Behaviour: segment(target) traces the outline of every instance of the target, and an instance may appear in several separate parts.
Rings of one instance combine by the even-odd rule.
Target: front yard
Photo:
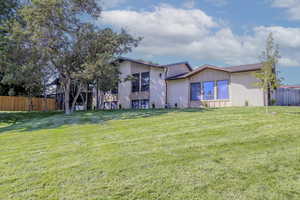
[[[264,113],[264,108],[231,108],[200,110],[195,109],[181,110],[165,110],[80,112],[67,117],[60,113],[0,113],[0,199],[6,200],[13,199],[23,200],[28,199],[97,199],[101,200],[114,199],[169,200],[214,199],[300,199],[300,107],[273,107],[268,115]]]

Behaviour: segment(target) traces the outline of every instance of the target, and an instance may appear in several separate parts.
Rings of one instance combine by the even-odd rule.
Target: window
[[[221,81],[217,81],[217,98],[220,99],[229,99],[229,81],[227,80],[223,80]]]
[[[201,99],[201,84],[199,83],[191,83],[191,90],[190,88],[191,92],[191,100],[193,101],[197,101]]]
[[[140,108],[143,109],[148,109],[149,107],[149,100],[145,99],[146,100],[140,100]]]
[[[214,100],[214,89],[215,83],[214,81],[210,81],[208,82],[204,82],[203,85],[203,92],[204,94],[203,99],[206,100]]]
[[[139,100],[132,100],[132,109],[139,109]]]
[[[139,88],[140,84],[140,74],[139,73],[131,75],[133,76],[134,80],[132,80],[132,92],[139,92],[140,90],[140,86]]]
[[[148,72],[143,72],[145,73],[141,73],[141,91],[149,91],[150,85],[150,73]]]
[[[148,99],[144,99],[142,100],[132,100],[132,109],[148,109],[149,107],[149,101]]]

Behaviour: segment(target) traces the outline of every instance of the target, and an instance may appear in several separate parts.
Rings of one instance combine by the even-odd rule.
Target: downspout
[[[165,108],[167,106],[168,102],[168,84],[166,79],[167,77],[168,72],[168,68],[166,67],[164,79],[165,79],[166,92],[165,93]]]
[[[188,108],[191,108],[191,79],[189,76],[188,81]]]

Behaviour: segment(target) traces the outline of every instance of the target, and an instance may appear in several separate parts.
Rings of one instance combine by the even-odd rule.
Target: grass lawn
[[[224,199],[300,199],[300,107],[271,107],[272,114],[264,114],[264,108],[231,108],[200,110],[196,109],[180,110],[164,110],[79,112],[67,117],[60,113],[0,113],[0,200],[18,199],[22,200],[33,199],[67,199],[73,200],[96,199],[100,200],[115,199],[165,200]]]

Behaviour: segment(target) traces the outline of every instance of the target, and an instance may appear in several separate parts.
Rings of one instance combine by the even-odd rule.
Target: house
[[[255,64],[226,67],[220,67],[209,65],[204,65],[198,68],[194,69],[186,62],[177,63],[166,65],[160,65],[132,59],[126,58],[119,58],[121,75],[120,76],[121,81],[118,86],[118,91],[114,100],[114,107],[117,107],[126,109],[133,108],[135,109],[175,107],[182,108],[190,108],[206,106],[207,107],[245,106],[264,106],[266,101],[266,96],[262,90],[256,86],[257,80],[254,73],[262,68],[262,64]],[[134,77],[133,81],[125,81],[128,76]]]

